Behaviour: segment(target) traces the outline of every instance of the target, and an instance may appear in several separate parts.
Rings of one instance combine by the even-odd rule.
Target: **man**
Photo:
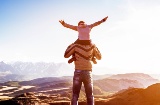
[[[101,54],[97,47],[96,48],[95,44],[82,45],[83,44],[81,44],[74,43],[69,46],[68,47],[65,52],[64,57],[67,58],[68,58],[74,54],[75,58],[74,65],[75,63],[75,69],[73,79],[72,96],[71,105],[78,105],[78,101],[80,90],[83,82],[84,86],[87,100],[87,104],[90,105],[94,105],[93,88],[92,71],[92,65],[91,61],[93,57],[94,57],[99,60],[101,59]]]

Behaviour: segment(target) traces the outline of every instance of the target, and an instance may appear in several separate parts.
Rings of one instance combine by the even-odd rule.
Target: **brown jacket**
[[[72,44],[70,45],[69,45],[65,52],[64,56],[65,58],[69,58],[71,55],[75,54],[76,61],[74,61],[75,65],[75,69],[82,70],[92,70],[92,65],[91,61],[92,57],[96,57],[96,59],[100,60],[101,58],[101,54],[97,47],[96,48],[95,44],[88,45]]]

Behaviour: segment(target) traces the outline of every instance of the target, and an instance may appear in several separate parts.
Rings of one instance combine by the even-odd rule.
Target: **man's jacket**
[[[74,55],[76,59],[74,62],[75,64],[75,69],[80,70],[92,70],[92,65],[91,61],[93,57],[97,57],[95,58],[99,60],[101,59],[101,54],[99,50],[98,49],[95,44],[87,45],[76,44],[72,44],[70,45],[69,45],[65,52],[64,57],[67,58],[68,58],[72,55]]]

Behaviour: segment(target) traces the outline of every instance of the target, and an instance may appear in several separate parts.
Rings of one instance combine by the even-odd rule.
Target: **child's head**
[[[86,25],[84,21],[79,21],[78,24],[78,26],[83,27],[87,26]]]
[[[86,22],[82,21],[79,21],[78,24],[78,26],[84,24]]]

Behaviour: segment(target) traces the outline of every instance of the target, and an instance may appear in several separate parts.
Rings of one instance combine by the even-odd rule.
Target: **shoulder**
[[[92,23],[91,25],[87,25],[87,27],[92,28]]]
[[[96,45],[91,41],[90,47],[91,46],[92,47],[96,47]]]

